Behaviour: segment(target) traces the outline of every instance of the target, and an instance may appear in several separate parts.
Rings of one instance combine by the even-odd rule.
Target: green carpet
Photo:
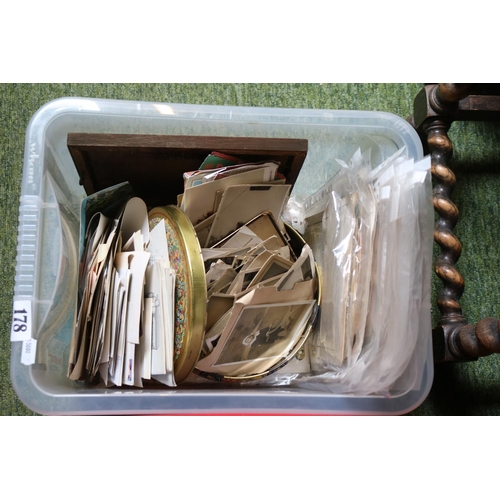
[[[413,100],[422,84],[118,84],[0,84],[0,222],[1,239],[0,268],[0,415],[29,415],[34,414],[19,401],[10,382],[10,328],[15,271],[19,198],[21,185],[25,132],[31,116],[45,103],[59,97],[72,96],[162,102],[299,108],[367,110],[387,111],[405,118],[412,114]],[[485,316],[498,316],[500,312],[500,283],[497,277],[500,266],[500,253],[495,249],[500,235],[497,197],[500,190],[500,178],[498,173],[500,128],[493,123],[454,123],[449,134],[455,147],[452,165],[457,173],[458,184],[452,196],[462,214],[455,231],[463,244],[463,252],[458,267],[465,277],[466,289],[461,302],[465,314],[472,324]],[[500,415],[500,356],[494,355],[475,362],[437,366],[432,389],[428,399],[410,415]],[[433,277],[434,288],[439,285]]]

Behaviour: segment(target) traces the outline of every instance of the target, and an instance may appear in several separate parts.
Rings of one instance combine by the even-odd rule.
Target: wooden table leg
[[[450,198],[456,182],[455,174],[448,165],[453,152],[452,144],[447,134],[452,122],[459,118],[460,102],[469,99],[470,92],[474,89],[474,84],[433,84],[425,86],[415,99],[414,113],[409,120],[418,131],[431,156],[431,169],[434,181],[433,199],[435,211],[438,215],[434,231],[434,240],[442,250],[436,260],[434,268],[443,285],[437,296],[437,303],[440,313],[440,317],[437,327],[433,329],[434,357],[435,361],[469,361],[500,351],[500,324],[496,318],[485,318],[476,325],[468,325],[459,302],[464,290],[464,279],[455,266],[461,254],[462,245],[453,233],[459,214],[457,207]],[[481,103],[482,108],[488,101],[483,99]],[[491,105],[486,111],[492,112]],[[466,111],[470,111],[469,103]]]

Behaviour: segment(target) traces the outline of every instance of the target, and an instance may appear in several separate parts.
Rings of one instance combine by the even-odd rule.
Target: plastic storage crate
[[[414,387],[395,392],[388,397],[343,395],[288,386],[265,387],[216,384],[196,384],[182,385],[174,389],[94,388],[70,380],[65,376],[76,305],[77,266],[80,203],[86,194],[79,182],[79,176],[67,147],[67,134],[72,132],[125,134],[163,134],[176,135],[295,138],[308,139],[308,154],[292,192],[306,196],[313,193],[331,178],[335,171],[335,159],[349,159],[357,148],[371,148],[373,162],[378,163],[405,145],[408,157],[418,160],[423,156],[421,142],[413,128],[398,116],[381,112],[262,108],[193,105],[73,98],[63,98],[48,103],[33,116],[27,129],[19,222],[18,250],[14,304],[30,304],[32,336],[36,341],[36,362],[28,365],[21,363],[23,342],[12,342],[11,369],[12,383],[20,399],[34,411],[44,414],[402,414],[410,411],[422,403],[430,391],[433,375],[431,332],[415,355],[419,373]]]

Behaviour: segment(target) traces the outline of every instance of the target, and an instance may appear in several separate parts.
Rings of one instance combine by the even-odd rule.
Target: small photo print
[[[301,334],[303,327],[310,316],[315,300],[295,303],[249,306],[243,308],[219,355],[214,366],[285,356]]]

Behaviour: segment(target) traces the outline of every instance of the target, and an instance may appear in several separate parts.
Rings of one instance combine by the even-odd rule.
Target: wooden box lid
[[[308,145],[307,139],[238,137],[153,135],[139,134],[118,134],[68,133],[67,145],[80,177],[80,181],[88,195],[124,181],[130,182],[137,196],[143,198],[149,207],[161,205],[176,204],[178,194],[183,193],[183,172],[197,170],[208,155],[215,151],[238,157],[247,162],[274,160],[280,162],[279,172],[285,176],[288,183],[293,185],[297,178],[306,156]]]

